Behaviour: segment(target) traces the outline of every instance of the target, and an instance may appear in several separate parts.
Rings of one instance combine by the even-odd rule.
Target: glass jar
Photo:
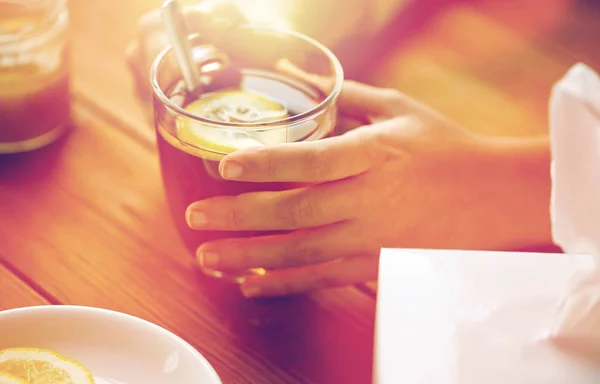
[[[68,63],[68,34],[69,16],[66,0],[0,0],[0,154],[16,153],[29,151],[43,147],[57,140],[66,130],[69,125],[70,115],[70,101]]]

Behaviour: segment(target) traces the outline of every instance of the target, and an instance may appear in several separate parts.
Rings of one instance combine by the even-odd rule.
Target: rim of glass
[[[316,40],[306,35],[292,30],[278,28],[250,25],[240,27],[244,29],[254,29],[274,33],[288,35],[306,42],[310,44],[322,52],[330,61],[333,67],[335,81],[332,89],[324,100],[314,107],[309,110],[285,119],[259,123],[247,123],[219,122],[201,117],[193,114],[171,101],[165,94],[158,83],[157,75],[159,67],[163,60],[172,50],[172,46],[168,46],[159,53],[153,62],[150,73],[150,82],[154,93],[165,107],[178,114],[187,118],[216,128],[225,129],[245,128],[243,130],[265,130],[265,128],[275,129],[297,124],[304,122],[323,112],[328,106],[335,102],[341,92],[343,84],[344,74],[342,66],[338,59],[332,51],[324,45]],[[200,36],[197,34],[193,34],[188,38],[192,40]]]

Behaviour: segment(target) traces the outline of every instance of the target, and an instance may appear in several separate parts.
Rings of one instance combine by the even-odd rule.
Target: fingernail
[[[260,293],[260,288],[257,286],[252,286],[242,285],[241,287],[242,293],[245,297],[250,298],[258,296]]]
[[[227,161],[222,164],[221,176],[225,179],[236,179],[240,177],[242,175],[243,171],[243,167],[238,163],[231,161]]]
[[[188,224],[189,227],[194,228],[198,228],[202,227],[206,225],[208,221],[206,215],[202,212],[190,209],[189,208],[186,212],[186,220]]]
[[[208,267],[213,267],[217,266],[219,259],[218,255],[216,253],[212,252],[207,252],[199,250],[198,249],[197,256],[198,262],[199,262],[201,266]]]

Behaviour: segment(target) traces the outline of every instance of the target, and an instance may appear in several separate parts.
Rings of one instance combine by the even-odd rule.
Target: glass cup
[[[231,34],[208,38],[196,34],[190,37],[194,59],[200,72],[203,86],[191,96],[185,89],[174,51],[167,47],[156,59],[152,66],[150,79],[153,90],[154,118],[163,182],[168,202],[178,230],[190,252],[194,253],[201,244],[218,239],[267,235],[282,232],[236,231],[205,231],[191,230],[186,224],[185,213],[188,206],[196,201],[216,196],[233,196],[254,191],[277,191],[299,186],[284,182],[264,183],[229,181],[221,179],[218,169],[219,162],[225,155],[242,148],[321,139],[334,134],[337,114],[337,101],[343,82],[343,70],[338,60],[330,50],[313,39],[296,32],[269,28],[247,26],[234,29]],[[207,275],[240,283],[245,276],[266,273],[262,268],[247,270],[216,270],[203,268]]]
[[[67,66],[69,17],[66,0],[0,0],[0,154],[24,152],[36,149],[52,143],[66,131],[70,117],[70,99],[68,70]]]

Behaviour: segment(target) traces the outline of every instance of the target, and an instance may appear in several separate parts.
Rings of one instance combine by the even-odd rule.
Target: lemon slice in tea
[[[28,384],[25,380],[12,375],[1,372],[0,373],[0,384]]]
[[[24,380],[29,384],[95,384],[94,379],[90,372],[78,362],[68,359],[53,351],[29,348],[13,348],[0,351],[0,372],[11,375]]]
[[[247,123],[257,123],[266,122],[284,119],[289,117],[289,113],[284,106],[273,100],[257,93],[243,90],[229,90],[225,91],[210,92],[186,106],[186,110],[198,116],[208,119],[220,122]]]
[[[286,108],[278,103],[266,97],[256,93],[240,90],[209,92],[186,106],[186,110],[194,115],[218,122],[243,123],[257,123],[273,121],[288,118],[289,114]],[[285,142],[285,131],[254,131],[241,128],[235,130],[224,127],[213,127],[184,118],[177,118],[177,137],[186,143],[206,151],[200,155],[205,158],[218,158],[225,154],[241,149],[281,142]]]

